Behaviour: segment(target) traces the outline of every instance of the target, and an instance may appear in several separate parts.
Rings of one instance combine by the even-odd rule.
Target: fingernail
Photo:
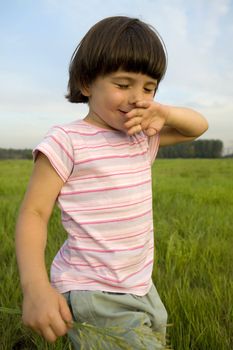
[[[157,130],[155,128],[151,127],[147,129],[147,132],[149,136],[153,136],[153,135],[157,134]]]

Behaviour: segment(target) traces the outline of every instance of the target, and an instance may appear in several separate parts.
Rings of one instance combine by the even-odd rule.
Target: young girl
[[[159,147],[193,140],[207,130],[207,122],[200,114],[190,109],[166,106],[154,101],[154,96],[166,69],[166,51],[158,34],[152,27],[137,19],[120,16],[103,19],[92,27],[81,41],[71,59],[68,100],[75,103],[88,103],[89,111],[85,118],[62,126],[54,126],[34,151],[35,166],[19,215],[16,232],[16,249],[23,293],[23,322],[51,342],[68,332],[72,335],[72,319],[104,327],[119,326],[127,328],[143,325],[164,335],[167,321],[167,314],[151,279],[153,263],[154,245],[151,180],[151,165],[155,159]],[[54,259],[51,269],[51,285],[47,275],[44,259],[47,235],[47,225],[56,200],[61,210],[62,223],[69,236]],[[78,342],[74,340],[75,349],[80,349]],[[154,349],[155,344],[148,344],[148,349]]]

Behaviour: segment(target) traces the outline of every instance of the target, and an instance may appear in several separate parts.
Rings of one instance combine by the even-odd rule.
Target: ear
[[[86,97],[90,97],[91,95],[90,89],[91,90],[89,86],[84,86],[80,89],[83,96],[84,95]]]

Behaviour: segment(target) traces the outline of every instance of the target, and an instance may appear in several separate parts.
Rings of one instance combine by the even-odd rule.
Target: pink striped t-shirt
[[[151,165],[156,156],[159,145],[159,135],[149,138],[142,132],[133,136],[129,136],[121,131],[103,129],[79,120],[66,125],[53,127],[34,151],[34,158],[39,151],[46,155],[64,183],[56,202],[61,209],[62,223],[68,235],[67,239],[55,257],[51,267],[51,281],[54,287],[62,293],[72,290],[97,290],[144,295],[150,290],[153,263],[154,247],[151,177]]]

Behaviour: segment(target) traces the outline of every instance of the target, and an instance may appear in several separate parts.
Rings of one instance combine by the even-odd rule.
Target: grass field
[[[169,313],[169,322],[173,325],[167,329],[172,348],[176,350],[227,350],[233,349],[233,212],[233,163],[232,159],[206,160],[157,160],[153,168],[154,212],[156,251],[156,255],[153,278],[156,285]],[[0,306],[19,309],[22,297],[20,290],[14,251],[14,229],[18,208],[27,184],[32,166],[31,161],[0,161],[0,259],[1,263],[0,276]],[[61,339],[54,345],[49,345],[38,336],[23,327],[19,316],[0,313],[0,350],[52,349],[65,350],[71,349],[66,338]],[[55,210],[49,226],[49,236],[46,256],[48,267],[54,255],[64,239],[65,235],[59,224],[59,211]]]

